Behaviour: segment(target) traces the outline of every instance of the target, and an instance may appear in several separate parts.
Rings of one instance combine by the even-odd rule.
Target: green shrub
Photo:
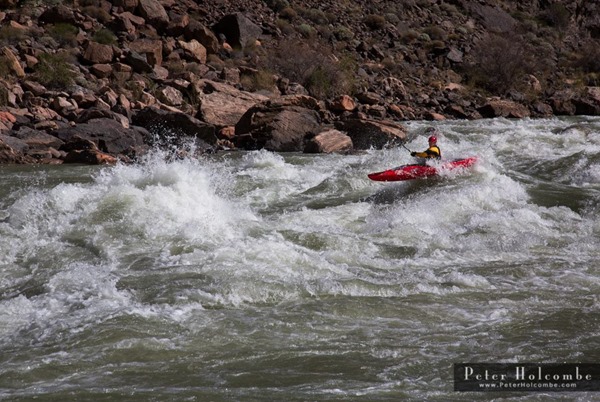
[[[117,43],[117,38],[112,31],[109,30],[105,28],[102,28],[95,33],[92,38],[95,42],[106,45],[112,45]]]
[[[66,23],[58,23],[53,25],[48,28],[48,32],[51,37],[57,41],[60,45],[74,47],[77,43],[76,37],[79,31],[76,27],[70,24]]]
[[[74,83],[75,74],[72,70],[70,65],[67,61],[67,57],[63,54],[54,54],[44,53],[39,56],[39,60],[34,69],[35,76],[40,83],[49,88],[58,89],[65,89]]]
[[[542,19],[551,26],[556,28],[560,30],[563,30],[567,28],[569,24],[571,15],[570,13],[564,5],[558,2],[549,5],[547,9],[542,13]]]
[[[302,24],[297,27],[297,31],[305,38],[314,38],[316,35],[316,31],[314,28],[307,24]]]
[[[353,39],[354,37],[354,32],[350,29],[347,27],[343,26],[339,26],[334,29],[334,34],[337,39],[341,41],[349,41]]]
[[[318,9],[313,9],[311,8],[307,9],[301,8],[300,13],[304,18],[318,25],[323,25],[329,22],[324,12]]]

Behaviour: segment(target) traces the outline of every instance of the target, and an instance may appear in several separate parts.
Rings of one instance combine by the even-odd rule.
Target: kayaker
[[[428,149],[422,152],[411,152],[411,156],[420,158],[429,159],[441,159],[441,151],[437,144],[437,138],[435,129],[431,128],[426,131],[428,133],[432,133],[428,140],[429,145]]]

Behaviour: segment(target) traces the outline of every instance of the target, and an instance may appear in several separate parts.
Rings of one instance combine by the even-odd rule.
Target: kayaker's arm
[[[438,147],[437,146],[433,146],[422,152],[411,152],[411,156],[415,157],[426,158],[439,158],[440,156],[440,152]]]

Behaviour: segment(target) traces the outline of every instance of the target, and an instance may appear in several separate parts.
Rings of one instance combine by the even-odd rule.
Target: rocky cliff
[[[7,163],[108,163],[133,160],[153,146],[180,146],[183,152],[202,152],[223,148],[257,149],[264,148],[276,151],[339,152],[397,144],[405,139],[402,120],[547,117],[554,115],[600,115],[600,3],[592,0],[531,0],[516,2],[490,0],[317,1],[271,0],[218,0],[203,2],[187,0],[0,0],[0,161]]]

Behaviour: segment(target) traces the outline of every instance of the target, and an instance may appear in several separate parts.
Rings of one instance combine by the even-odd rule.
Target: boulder
[[[129,126],[127,117],[113,111],[104,108],[94,107],[90,107],[83,111],[77,118],[76,123],[79,124],[86,123],[91,120],[96,119],[111,119],[116,121],[120,123],[124,128],[128,128]],[[124,120],[128,122],[124,125]]]
[[[182,105],[184,101],[183,94],[178,90],[172,87],[168,86],[162,88],[157,91],[157,98],[162,102],[170,106],[178,106]]]
[[[131,67],[134,72],[142,74],[145,73],[153,73],[153,67],[148,61],[145,55],[142,55],[132,50],[130,50],[125,53],[125,57],[123,62],[127,65]]]
[[[162,49],[162,41],[158,40],[146,39],[141,39],[133,42],[129,44],[129,49],[141,55],[145,56],[146,61],[150,66],[161,65],[163,60]]]
[[[579,98],[574,100],[574,104],[576,109],[575,113],[578,115],[600,115],[600,87],[586,87],[583,93]]]
[[[482,116],[486,118],[504,117],[509,118],[521,118],[530,117],[531,113],[527,107],[521,104],[512,101],[497,99],[489,99],[485,105],[477,109]]]
[[[335,112],[348,112],[352,111],[356,108],[356,104],[354,100],[350,96],[346,95],[342,95],[332,100],[329,106],[329,109]]]
[[[41,84],[37,82],[27,80],[22,83],[22,86],[25,91],[29,91],[35,95],[36,96],[43,96],[48,90]]]
[[[196,40],[204,46],[209,54],[217,54],[220,48],[218,39],[212,31],[201,23],[195,20],[191,20],[185,28],[184,32],[184,36],[187,41]]]
[[[201,43],[194,39],[189,42],[180,40],[178,43],[180,48],[184,50],[184,55],[188,60],[202,64],[205,64],[207,60],[207,51],[205,47]]]
[[[355,149],[364,150],[373,148],[380,149],[400,145],[405,142],[407,137],[406,130],[402,126],[390,121],[377,121],[366,119],[349,119],[336,123],[336,128],[347,133],[352,140]]]
[[[0,122],[9,123],[12,125],[13,124],[17,122],[17,118],[11,113],[6,111],[0,111]]]
[[[168,14],[170,20],[166,28],[166,32],[169,36],[176,37],[183,35],[186,28],[190,21],[188,13],[176,13],[172,12]]]
[[[19,78],[25,78],[25,72],[18,59],[16,55],[12,51],[9,47],[3,47],[0,51],[0,58],[4,58],[6,63],[8,70],[14,74]]]
[[[105,64],[111,62],[114,56],[114,52],[112,46],[106,45],[101,44],[93,41],[88,41],[83,52],[82,57],[83,61],[89,64]]]
[[[11,135],[0,134],[0,142],[2,142],[8,146],[17,154],[25,154],[29,151],[29,147],[26,142]],[[12,134],[12,132],[8,132],[6,133]]]
[[[150,135],[145,141],[151,145],[166,146],[173,144],[178,146],[193,142],[202,149],[207,149],[215,145],[217,142],[216,130],[214,125],[203,122],[186,114],[179,112],[172,112],[153,107],[147,107],[134,113],[132,117],[133,123],[142,127],[148,130]]]
[[[0,139],[0,164],[16,164],[33,163],[34,161],[32,158],[23,156],[23,155],[17,152],[3,141],[4,140]]]
[[[109,118],[97,118],[89,120],[85,123],[71,127],[60,129],[56,131],[56,136],[63,141],[67,143],[76,137],[93,142],[97,146],[100,151],[114,155],[136,153],[144,150],[144,132],[134,128],[125,129],[119,122]]]
[[[346,134],[334,129],[332,129],[320,133],[306,143],[304,150],[305,153],[345,153],[351,151],[353,147],[352,139]]]
[[[234,140],[236,146],[246,149],[265,149],[278,152],[303,152],[305,139],[321,131],[321,123],[318,111],[302,106],[298,106],[283,100],[278,102],[267,101],[254,106],[247,111],[236,125],[236,136]]]
[[[58,5],[47,9],[39,16],[38,21],[42,23],[51,24],[55,25],[61,23],[76,25],[79,21],[71,8],[63,5]]]
[[[76,136],[74,136],[60,149],[67,153],[64,159],[64,163],[69,164],[87,164],[91,165],[114,164],[118,161],[114,156],[109,155],[100,151],[97,146],[93,141]]]
[[[195,117],[205,122],[218,127],[231,126],[235,126],[246,111],[256,104],[270,99],[263,95],[242,91],[230,85],[207,80],[199,80],[194,83],[194,93],[199,104],[199,108]]]
[[[223,17],[213,28],[214,32],[225,37],[227,42],[234,48],[241,49],[245,47],[249,43],[253,42],[261,36],[262,32],[262,28],[261,28],[250,20],[242,13],[235,13]]]
[[[115,6],[120,7],[129,12],[132,12],[137,8],[139,4],[139,0],[113,0],[112,2]]]
[[[17,131],[13,131],[10,135],[24,142],[27,146],[29,150],[46,150],[49,148],[54,148],[58,149],[64,142],[58,138],[41,131],[36,130],[28,127],[23,126]]]
[[[575,92],[571,89],[565,89],[567,90],[558,91],[552,95],[549,102],[555,115],[574,115],[576,111],[576,107],[573,101],[577,96]]]
[[[140,15],[149,23],[159,30],[166,26],[169,22],[169,17],[165,9],[162,5],[159,0],[139,0],[138,9]]]
[[[106,78],[110,77],[113,71],[113,67],[109,64],[93,64],[95,65],[91,66],[90,70],[96,77],[101,78]]]

